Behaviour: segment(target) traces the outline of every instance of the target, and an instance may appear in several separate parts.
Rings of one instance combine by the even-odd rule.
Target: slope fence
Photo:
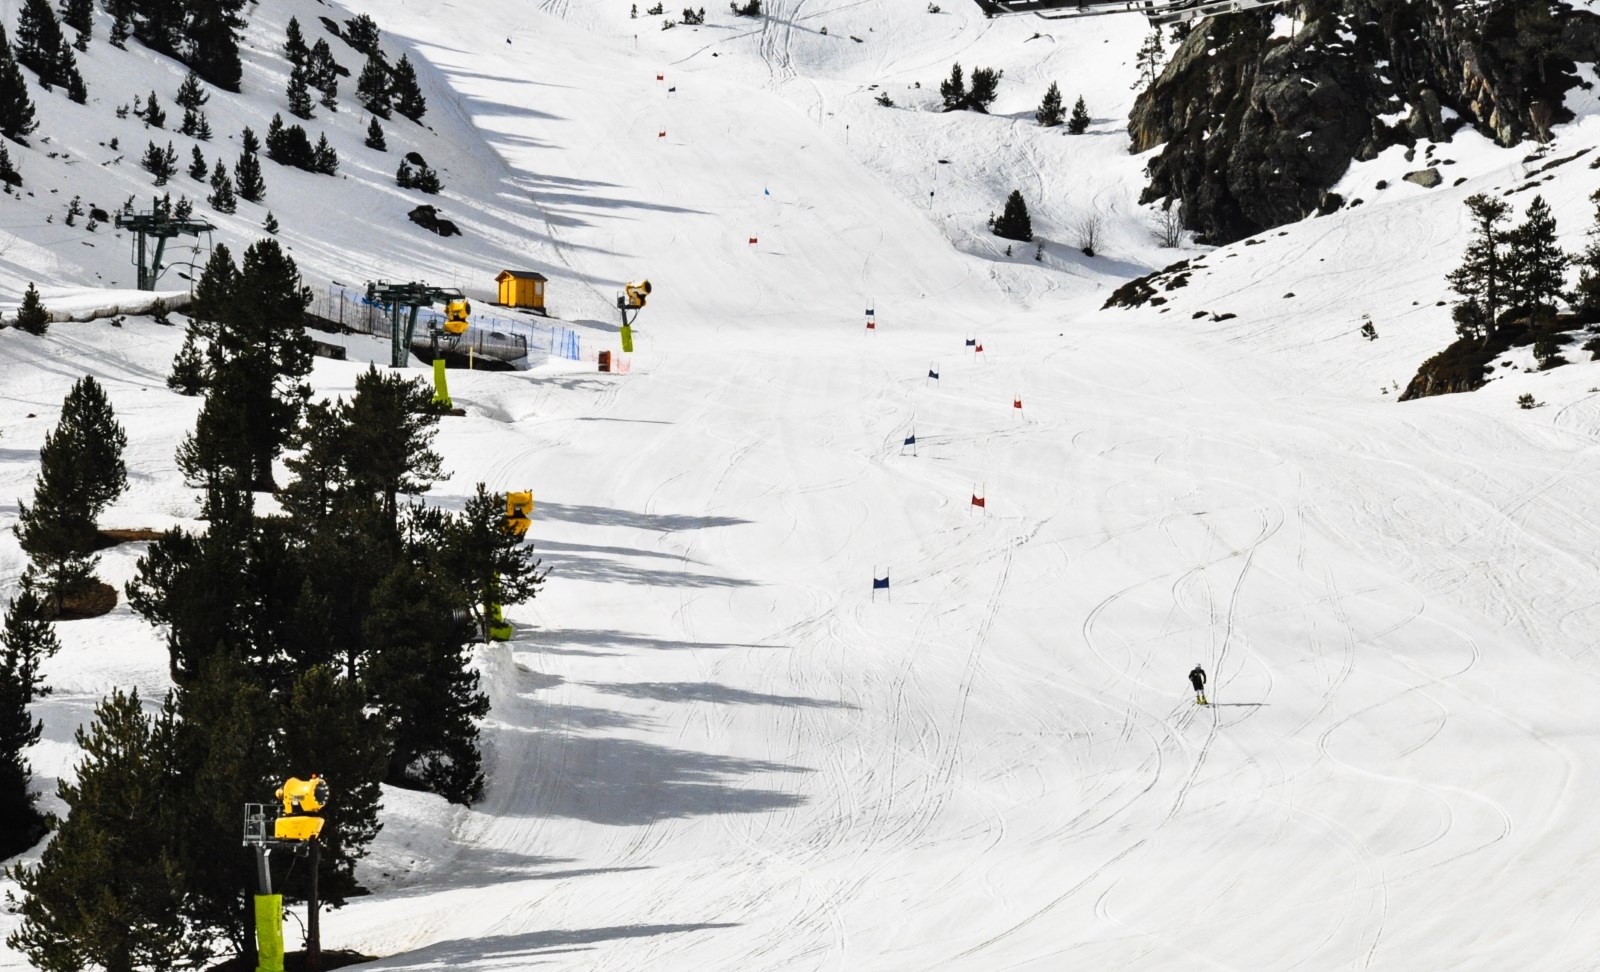
[[[441,348],[450,353],[493,359],[507,363],[518,369],[530,368],[554,358],[577,361],[584,359],[580,339],[576,331],[559,324],[475,312],[470,318],[467,331],[459,336],[441,335]],[[392,340],[392,325],[388,305],[368,299],[363,292],[332,282],[325,290],[315,295],[307,310],[309,325],[340,333],[359,333]],[[431,326],[442,325],[445,314],[431,307],[420,308],[412,342],[414,350],[425,350],[431,346]]]

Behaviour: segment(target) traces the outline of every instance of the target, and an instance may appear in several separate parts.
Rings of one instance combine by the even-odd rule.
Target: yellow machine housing
[[[328,789],[325,781],[313,774],[308,781],[291,776],[274,794],[283,802],[283,815],[274,820],[274,838],[303,841],[317,838],[323,827],[325,819],[311,814],[323,808],[328,798]]]
[[[625,285],[625,306],[629,309],[638,309],[645,306],[652,289],[650,281],[646,279],[637,284],[629,283]]]
[[[464,298],[449,300],[446,305],[446,318],[444,324],[444,329],[448,334],[459,335],[467,329],[469,316],[471,312],[470,302]]]
[[[315,816],[287,816],[274,819],[274,838],[281,839],[303,841],[314,839],[319,836],[325,822],[324,818]]]
[[[531,524],[530,516],[534,508],[534,502],[531,490],[521,492],[507,492],[506,497],[507,506],[506,517],[506,529],[520,536],[525,535]]]

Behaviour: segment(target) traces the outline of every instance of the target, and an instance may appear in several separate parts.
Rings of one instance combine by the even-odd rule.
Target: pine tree
[[[0,143],[0,184],[6,187],[21,186],[23,181],[20,174],[15,168],[8,151],[3,143]]]
[[[1476,193],[1464,200],[1473,222],[1475,235],[1469,243],[1461,265],[1447,276],[1451,289],[1465,299],[1456,315],[1459,330],[1470,328],[1484,340],[1499,326],[1506,281],[1505,255],[1506,231],[1501,227],[1507,217],[1508,207],[1504,201]]]
[[[177,57],[179,53],[179,45],[185,30],[185,4],[180,0],[136,0],[130,5],[134,10],[133,33],[145,46],[165,55]]]
[[[209,101],[210,94],[205,91],[199,76],[191,69],[186,75],[174,98],[175,104],[183,108],[197,111]]]
[[[0,134],[25,145],[25,137],[38,126],[34,118],[35,110],[26,82],[14,57],[3,27],[0,27]]]
[[[195,328],[191,326],[186,334],[184,344],[174,359],[171,371],[166,381],[167,387],[186,396],[194,396],[202,394],[209,385],[209,377],[206,363],[197,345]]]
[[[381,828],[378,815],[381,803],[380,784],[387,770],[389,746],[382,718],[368,711],[368,692],[359,682],[337,676],[326,667],[315,664],[297,678],[278,722],[274,764],[304,778],[315,772],[337,787],[337,797],[322,811],[326,821],[322,837],[322,869],[319,892],[326,904],[337,907],[358,890],[354,869]],[[305,898],[305,877],[286,882],[285,892],[296,898]]]
[[[385,782],[400,786],[425,788],[458,803],[469,803],[481,796],[484,778],[477,744],[478,730],[473,720],[488,713],[488,700],[479,690],[478,675],[467,667],[474,626],[453,613],[463,604],[438,572],[404,557],[377,583],[361,638],[366,651],[363,678],[393,740]]]
[[[1152,27],[1144,43],[1136,54],[1136,67],[1139,73],[1138,79],[1133,86],[1135,90],[1149,87],[1160,76],[1164,62],[1165,50],[1159,27]]]
[[[297,18],[292,15],[286,27],[286,39],[282,49],[283,54],[292,66],[299,67],[304,66],[307,62],[309,52],[304,40],[301,28]]]
[[[57,58],[64,42],[56,16],[49,0],[23,0],[18,22],[15,55],[17,61],[35,72],[42,86],[49,88],[58,81]]]
[[[42,336],[47,333],[50,322],[48,311],[44,308],[40,295],[31,281],[25,292],[17,313],[16,326],[24,332],[38,336]]]
[[[386,151],[386,143],[383,131],[376,117],[370,119],[364,144],[368,147],[380,151]]]
[[[940,93],[943,100],[943,110],[947,112],[959,110],[965,106],[968,96],[960,63],[955,63],[953,67],[949,78],[940,84]]]
[[[164,151],[151,140],[141,161],[141,166],[155,177],[155,186],[164,186],[177,171],[177,152],[170,141]]]
[[[1557,246],[1557,225],[1551,210],[1541,195],[1536,195],[1527,210],[1525,221],[1506,235],[1506,306],[1535,317],[1551,316],[1565,288],[1565,275],[1571,259]]]
[[[197,112],[197,120],[192,135],[200,141],[209,141],[212,137],[212,132],[207,117],[204,112]]]
[[[1069,119],[1067,127],[1068,134],[1079,135],[1086,132],[1091,122],[1091,118],[1087,110],[1083,97],[1079,96],[1075,104]]]
[[[279,222],[269,209],[263,221],[263,230],[271,235],[276,235],[280,230]]]
[[[184,60],[206,81],[224,90],[238,93],[242,76],[242,67],[238,47],[238,36],[245,23],[240,15],[244,0],[209,0],[206,3],[188,3],[187,43]]]
[[[146,622],[164,628],[169,656],[169,675],[179,686],[202,677],[207,666],[217,657],[245,658],[253,633],[262,628],[257,592],[246,590],[253,574],[261,574],[251,564],[256,550],[252,495],[236,480],[227,480],[230,462],[239,461],[240,443],[223,439],[216,443],[235,455],[218,457],[214,466],[220,484],[209,500],[207,531],[195,536],[174,527],[152,543],[136,564],[135,577],[124,586],[129,607]]]
[[[191,162],[188,169],[188,173],[191,178],[197,180],[204,180],[208,171],[206,160],[198,146],[193,146],[191,150]]]
[[[282,119],[281,114],[275,113],[268,126],[265,136],[265,151],[268,158],[281,164],[287,164],[290,156],[290,150],[286,138],[286,126]]]
[[[385,63],[375,54],[370,54],[357,82],[356,99],[367,111],[380,118],[388,119],[391,114],[389,71]]]
[[[339,68],[326,39],[320,37],[311,50],[306,63],[308,84],[319,89],[325,89],[337,80]]]
[[[288,110],[296,117],[303,119],[312,118],[312,104],[303,68],[296,66],[291,70],[287,87]],[[270,129],[268,136],[269,158],[272,141]]]
[[[36,807],[26,750],[38,741],[43,725],[29,714],[28,705],[50,693],[39,672],[40,663],[59,652],[60,644],[47,617],[44,604],[34,586],[31,572],[25,572],[18,595],[11,600],[0,635],[0,724],[0,856],[11,857],[38,842],[48,830]]]
[[[311,51],[307,66],[308,83],[321,92],[320,103],[330,111],[336,110],[338,86],[338,66],[325,39],[319,39]]]
[[[442,188],[441,182],[437,172],[424,164],[414,175],[411,181],[411,186],[427,194],[437,194]]]
[[[181,135],[194,136],[198,128],[200,115],[193,108],[184,108],[182,120],[178,130]]]
[[[128,7],[122,4],[118,4],[118,8],[113,14],[113,22],[108,39],[113,46],[120,49],[125,48],[125,42],[131,34],[132,28],[131,14]]]
[[[219,243],[213,250],[195,286],[188,314],[200,337],[208,339],[214,337],[217,323],[221,321],[231,306],[237,284],[238,271],[226,243]]]
[[[237,211],[237,202],[232,180],[224,164],[219,159],[212,170],[210,181],[212,191],[207,198],[208,204],[216,211],[223,214],[231,214]]]
[[[93,0],[64,0],[61,11],[61,22],[71,27],[82,37],[88,38],[92,31],[93,21]]]
[[[175,770],[175,725],[169,708],[152,720],[144,715],[137,695],[115,691],[97,707],[93,724],[77,730],[76,741],[83,754],[73,783],[65,776],[58,785],[58,794],[70,811],[34,867],[15,866],[7,874],[21,886],[20,923],[6,943],[25,954],[34,966],[46,972],[68,972],[92,965],[111,970],[184,967],[198,963],[210,955],[205,934],[182,916],[187,882],[173,851],[174,835],[188,829],[187,808],[176,790],[187,781]]]
[[[483,640],[487,641],[494,607],[520,603],[534,597],[544,579],[532,547],[506,525],[504,494],[489,492],[480,482],[474,495],[467,500],[463,512],[447,525],[441,558],[443,572],[471,605]]]
[[[395,68],[391,91],[392,91],[394,110],[414,122],[419,122],[426,111],[426,101],[422,93],[415,68],[403,53]]]
[[[248,947],[250,925],[248,900],[242,892],[254,883],[253,853],[240,844],[240,814],[244,803],[270,799],[277,780],[272,779],[273,704],[266,687],[239,659],[221,652],[205,663],[199,677],[180,684],[175,694],[176,738],[174,765],[181,768],[184,818],[181,841],[176,842],[187,895],[183,911],[194,925],[218,932],[242,952]]]
[[[327,138],[326,133],[321,133],[312,153],[314,172],[330,175],[336,175],[339,162],[337,153]]]
[[[166,113],[160,104],[156,93],[153,89],[149,94],[142,116],[146,123],[155,128],[164,128]]]
[[[1014,190],[1007,199],[1001,216],[995,221],[993,231],[995,235],[1008,239],[1025,242],[1031,241],[1033,237],[1030,218],[1023,198],[1019,190]]]
[[[350,404],[342,409],[341,418],[348,430],[341,442],[348,451],[346,464],[351,488],[379,499],[383,517],[391,533],[397,531],[400,494],[418,495],[443,479],[442,460],[431,448],[440,418],[432,406],[432,392],[423,381],[371,366],[356,379],[356,393]]]
[[[41,467],[58,462],[69,464],[74,468],[91,524],[105,508],[125,491],[127,486],[126,469],[123,457],[127,436],[116,419],[113,407],[103,388],[89,375],[74,383],[64,402],[55,437],[47,436],[45,445],[41,450]],[[63,450],[61,456],[56,456],[55,449]],[[41,478],[46,474],[42,467]]]
[[[985,68],[975,68],[971,77],[971,87],[967,96],[966,107],[974,111],[985,113],[996,98],[998,84],[1003,75],[1003,71]]]
[[[346,41],[357,51],[370,56],[379,56],[379,29],[373,19],[365,14],[359,14],[347,22]]]
[[[183,447],[204,457],[219,457],[220,467],[204,462],[188,464],[200,470],[224,468],[231,479],[252,489],[273,489],[272,461],[291,439],[310,391],[302,380],[311,370],[312,346],[304,331],[302,315],[309,298],[294,263],[273,238],[258,241],[246,251],[231,292],[216,319],[212,386],[201,418],[211,417],[211,424],[201,422]],[[193,478],[192,468],[184,471]]]
[[[76,59],[71,45],[63,41],[57,57],[57,75],[59,83],[65,88],[69,100],[78,104],[85,104],[87,100],[87,87],[77,66]]]
[[[259,142],[250,128],[246,127],[243,131],[241,156],[234,169],[235,187],[239,197],[250,202],[260,202],[266,192],[258,158]]]
[[[1057,84],[1052,82],[1035,113],[1035,119],[1040,126],[1051,127],[1062,125],[1064,117],[1064,111],[1061,94]]]
[[[1594,220],[1587,233],[1588,241],[1583,251],[1575,260],[1580,270],[1578,283],[1570,297],[1582,321],[1593,323],[1600,320],[1600,191],[1595,191],[1588,199],[1594,207]]]
[[[415,174],[408,160],[402,158],[396,172],[396,185],[404,190],[414,186]]]

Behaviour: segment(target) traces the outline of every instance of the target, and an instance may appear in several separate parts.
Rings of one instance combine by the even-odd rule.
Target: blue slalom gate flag
[[[865,314],[870,317],[870,316],[874,316],[875,312],[873,308],[869,307],[865,309]]]
[[[764,188],[763,192],[765,196],[770,196],[770,190],[766,188]]]
[[[974,347],[976,344],[976,338],[966,338],[965,341],[965,346],[970,347]]]
[[[873,590],[883,589],[887,590],[889,587],[889,579],[887,576],[883,578],[873,578]]]
[[[916,442],[916,438],[913,432],[913,434],[905,438],[903,445],[906,446],[914,446]]]
[[[938,380],[940,376],[936,370],[930,369],[928,372],[928,377],[934,380]]]

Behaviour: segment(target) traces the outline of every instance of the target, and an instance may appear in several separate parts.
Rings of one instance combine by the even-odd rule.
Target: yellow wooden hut
[[[545,313],[545,286],[547,279],[544,275],[533,271],[502,270],[496,278],[498,285],[498,304],[513,307],[531,308],[541,313]]]

